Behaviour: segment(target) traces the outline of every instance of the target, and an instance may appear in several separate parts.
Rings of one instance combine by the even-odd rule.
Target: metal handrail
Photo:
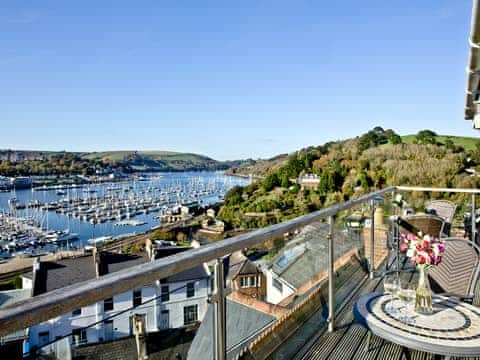
[[[144,285],[186,270],[193,267],[243,249],[257,246],[269,240],[283,236],[284,233],[293,231],[314,221],[336,215],[340,211],[347,210],[381,195],[394,191],[395,187],[389,187],[334,206],[311,213],[300,217],[228,239],[193,250],[181,253],[106,275],[94,280],[85,281],[46,293],[17,303],[12,307],[0,309],[0,337],[48,320],[74,310]]]
[[[397,190],[404,191],[411,191],[430,192],[434,192],[455,193],[463,193],[478,194],[480,193],[480,189],[452,188],[443,188],[423,187],[401,186],[395,186],[396,191]]]
[[[94,280],[79,283],[36,296],[0,310],[0,336],[4,336],[56,317],[84,306],[87,306],[99,301],[175,274],[212,260],[218,259],[239,250],[260,245],[265,242],[279,237],[286,233],[315,221],[333,216],[342,211],[350,209],[384,194],[392,193],[396,190],[450,192],[480,193],[480,190],[462,189],[444,189],[391,186],[327,208],[287,221],[254,231],[186,252],[181,253],[106,275]]]

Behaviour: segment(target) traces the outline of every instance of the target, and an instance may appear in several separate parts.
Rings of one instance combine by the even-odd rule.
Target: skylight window
[[[283,269],[286,267],[300,256],[306,251],[306,247],[303,243],[302,245],[295,246],[294,248],[287,250],[285,250],[284,254],[277,260],[276,265]]]

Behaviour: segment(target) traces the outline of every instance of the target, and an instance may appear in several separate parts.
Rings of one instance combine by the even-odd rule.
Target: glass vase
[[[416,290],[416,295],[415,312],[426,315],[433,313],[432,300],[432,294],[429,282],[428,275],[428,270],[423,266],[418,266],[419,274],[418,284]]]

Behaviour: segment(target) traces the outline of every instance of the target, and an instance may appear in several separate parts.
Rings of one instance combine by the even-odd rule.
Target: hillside
[[[475,188],[480,187],[480,177],[471,175],[465,170],[473,168],[480,171],[480,142],[475,139],[438,135],[429,130],[424,130],[415,135],[402,138],[391,129],[385,130],[377,127],[358,137],[300,150],[287,156],[283,155],[272,160],[264,161],[250,166],[232,170],[239,172],[257,172],[263,179],[242,188],[238,186],[225,195],[225,204],[219,214],[232,228],[254,228],[268,225],[335,204],[390,185]],[[320,182],[313,187],[302,189],[296,181],[305,174],[315,174]],[[423,194],[419,193],[412,203],[423,204]]]
[[[236,166],[234,165],[227,170],[227,173],[247,176],[250,174],[260,177],[264,177],[268,173],[278,169],[286,164],[288,160],[288,154],[281,154],[269,159],[265,159],[259,160],[252,164],[244,162],[241,166]],[[466,152],[471,152],[475,150],[477,144],[480,144],[480,139],[472,137],[466,137],[447,135],[434,135],[434,144],[447,147],[452,145]],[[411,134],[409,135],[400,136],[402,144],[413,144],[418,143],[417,134]],[[315,147],[299,150],[300,153],[309,151]],[[392,145],[391,140],[386,143],[379,146],[388,146]]]
[[[164,151],[114,151],[85,153],[71,152],[64,152],[17,150],[0,150],[0,176],[12,176],[82,174],[86,175],[95,173],[96,170],[101,169],[119,170],[124,172],[149,171],[199,171],[206,170],[211,171],[228,169],[233,166],[241,168],[244,164],[253,165],[255,160],[243,160],[220,162],[205,156],[191,153],[183,153]]]
[[[452,141],[455,146],[463,147],[464,151],[473,151],[478,143],[480,139],[472,137],[465,137],[446,135],[436,135],[435,138],[436,142],[440,145],[445,145],[448,140]],[[411,144],[415,142],[416,138],[416,135],[407,135],[402,137],[403,142],[407,144]]]
[[[93,161],[100,161],[105,164],[120,164],[135,171],[175,171],[198,170],[214,170],[225,169],[228,167],[222,163],[205,156],[196,154],[161,151],[113,151],[109,152],[97,152],[85,154],[81,158]]]

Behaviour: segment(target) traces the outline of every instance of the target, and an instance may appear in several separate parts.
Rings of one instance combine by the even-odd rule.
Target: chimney
[[[93,258],[95,267],[96,275],[97,279],[100,275],[100,257],[96,246],[94,246],[93,249]]]
[[[155,259],[155,248],[154,248],[152,240],[149,238],[147,238],[145,242],[145,248],[149,261],[153,262]]]
[[[46,286],[45,282],[46,282],[45,276],[43,276],[44,271],[43,271],[39,257],[36,257],[33,263],[32,280],[31,296],[33,297],[42,293],[46,292]]]
[[[382,208],[376,207],[374,215],[374,244],[373,248],[374,256],[375,268],[379,268],[378,267],[384,260],[388,254],[388,243],[387,245],[388,238],[389,228],[384,222],[383,218],[384,212]],[[369,260],[370,248],[371,227],[367,225],[363,230],[364,252]]]
[[[147,337],[145,325],[145,320],[144,315],[138,314],[134,314],[133,316],[134,330],[137,348],[138,360],[144,360],[148,359],[147,348]]]
[[[99,278],[99,277],[108,273],[108,265],[105,258],[105,253],[98,251],[96,247],[94,247],[93,252],[93,256],[96,274],[96,277]]]

